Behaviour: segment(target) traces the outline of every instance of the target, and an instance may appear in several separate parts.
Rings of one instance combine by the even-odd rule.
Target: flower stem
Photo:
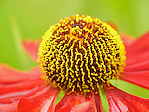
[[[25,53],[24,52],[22,44],[22,38],[18,25],[15,17],[10,17],[9,22],[10,20],[11,29],[14,39],[16,49],[19,56],[19,61],[20,59],[21,65],[20,66],[27,70],[31,67],[31,66],[27,57]]]

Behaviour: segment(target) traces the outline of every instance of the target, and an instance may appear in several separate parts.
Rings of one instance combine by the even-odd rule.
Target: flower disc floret
[[[45,34],[40,45],[38,55],[39,56],[38,60],[41,67],[41,71],[43,75],[42,78],[49,82],[53,87],[59,88],[63,90],[68,90],[71,92],[79,92],[84,93],[88,92],[97,91],[100,86],[106,85],[108,86],[110,84],[109,79],[118,79],[121,73],[123,72],[126,58],[125,53],[125,48],[121,39],[119,35],[112,27],[96,18],[89,16],[79,15],[75,15],[68,18],[64,18],[58,23],[50,27],[50,28]]]

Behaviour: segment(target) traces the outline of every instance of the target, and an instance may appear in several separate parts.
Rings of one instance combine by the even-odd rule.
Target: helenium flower
[[[106,23],[102,22],[98,19],[90,16],[76,15],[63,19],[58,23],[50,27],[50,28],[42,38],[42,42],[28,41],[24,41],[23,45],[28,54],[34,61],[38,61],[40,65],[34,68],[29,72],[17,70],[2,64],[0,67],[0,111],[7,112],[55,112],[103,112],[99,91],[99,89],[103,88],[106,94],[109,106],[109,111],[112,112],[127,111],[134,112],[147,112],[149,109],[149,99],[146,99],[131,95],[111,85],[109,80],[112,79],[118,80],[119,79],[132,83],[145,88],[149,89],[149,52],[149,46],[148,42],[149,38],[149,31],[137,40],[124,35],[119,35],[116,30]],[[55,105],[55,102],[60,90],[66,93],[59,103]]]

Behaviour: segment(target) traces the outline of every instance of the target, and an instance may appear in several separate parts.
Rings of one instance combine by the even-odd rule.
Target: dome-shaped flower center
[[[109,85],[109,79],[118,79],[125,66],[125,49],[123,43],[118,34],[114,29],[107,24],[100,21],[99,19],[88,16],[83,16],[76,15],[69,18],[62,19],[59,23],[55,25],[50,27],[50,29],[46,32],[40,45],[38,54],[39,56],[38,60],[41,66],[41,71],[43,75],[42,78],[48,80],[51,85],[59,88],[63,90],[69,90],[72,92],[88,92],[97,91],[99,87],[105,85]]]

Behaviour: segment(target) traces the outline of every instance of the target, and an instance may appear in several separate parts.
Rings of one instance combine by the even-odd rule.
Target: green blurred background
[[[49,26],[54,24],[58,22],[62,18],[76,14],[81,14],[90,15],[98,18],[103,21],[110,21],[116,24],[119,32],[124,32],[134,37],[137,37],[149,30],[149,12],[148,14],[149,8],[149,0],[0,0],[0,63],[4,63],[8,64],[13,67],[20,69],[28,70],[35,65],[27,55],[26,55],[21,46],[21,40],[34,39],[39,40],[40,38],[49,27]],[[132,91],[130,85],[130,92],[147,98],[147,91],[143,89],[137,88]],[[129,86],[125,83],[121,82],[122,87],[126,87],[125,85]],[[143,93],[139,91],[144,91]]]
[[[148,30],[149,26],[149,13],[148,15],[149,7],[148,9],[149,0],[0,0],[0,56],[0,63],[6,63],[16,68],[23,69],[29,69],[34,65],[30,64],[30,60],[31,61],[28,57],[24,56],[24,52],[21,51],[22,49],[19,42],[22,40],[30,39],[34,39],[39,40],[39,39],[49,27],[49,26],[54,24],[58,22],[62,18],[70,16],[76,14],[76,13],[81,14],[90,15],[98,18],[103,21],[110,21],[116,24],[118,28],[119,32],[124,32],[135,37],[139,36]],[[29,66],[24,66],[24,62],[28,65]],[[21,61],[22,59],[26,59],[25,61]]]

